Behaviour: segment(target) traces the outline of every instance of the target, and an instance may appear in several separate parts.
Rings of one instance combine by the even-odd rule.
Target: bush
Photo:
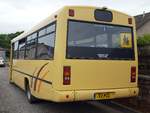
[[[137,42],[138,47],[139,46],[143,46],[150,45],[150,34],[145,34],[144,36],[140,37],[138,37]]]

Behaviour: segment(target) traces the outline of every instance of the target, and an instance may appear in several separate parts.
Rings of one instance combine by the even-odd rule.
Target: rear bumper
[[[78,101],[91,100],[95,100],[94,95],[96,93],[100,93],[113,92],[113,95],[108,99],[123,98],[128,97],[137,96],[139,92],[139,90],[136,86],[136,88],[132,88],[116,89],[100,90],[86,90],[70,91],[54,91],[54,94],[52,100],[56,102],[65,102]],[[99,99],[102,100],[104,99]]]

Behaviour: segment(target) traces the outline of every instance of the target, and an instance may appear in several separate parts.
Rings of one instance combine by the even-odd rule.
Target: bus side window
[[[14,43],[13,55],[13,59],[17,59],[18,57],[18,41]]]
[[[40,60],[44,59],[42,60],[47,59],[52,59],[54,55],[54,48],[55,34],[55,24],[53,24],[51,25],[46,28],[43,29],[46,29],[47,33],[46,34],[42,36],[40,35],[39,39],[38,37],[37,52],[37,59],[42,59]],[[40,31],[38,32],[40,33],[42,31],[44,31],[42,30]]]
[[[37,54],[37,59],[46,59],[53,58],[54,50],[54,41],[55,33],[53,33],[42,37],[38,39]]]
[[[14,57],[14,43],[13,42],[11,48],[12,60]]]
[[[26,38],[22,38],[24,39],[19,40],[19,59],[24,59],[25,52],[25,48]]]
[[[37,40],[37,33],[35,33],[27,37],[26,48],[25,55],[25,59],[35,59],[36,50]]]

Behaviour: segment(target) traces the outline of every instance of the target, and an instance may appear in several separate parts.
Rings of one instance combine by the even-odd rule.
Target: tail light
[[[69,16],[74,17],[75,13],[73,9],[69,9]]]
[[[63,85],[70,85],[71,81],[71,67],[69,66],[64,66],[63,69]]]
[[[136,82],[136,67],[134,66],[132,67],[131,68],[131,82]]]

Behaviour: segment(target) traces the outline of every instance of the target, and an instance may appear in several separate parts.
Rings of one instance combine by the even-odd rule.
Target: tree
[[[144,36],[140,37],[138,37],[137,41],[137,45],[140,46],[150,45],[150,34],[145,34]]]
[[[6,34],[0,34],[0,47],[7,49],[10,49],[10,44],[12,39],[23,33],[23,31],[14,33]]]
[[[0,47],[1,47],[7,50],[10,50],[11,44],[11,40],[16,37],[23,33],[23,31],[14,33],[6,34],[0,34]],[[9,51],[6,51],[6,57],[9,57],[10,53]]]

